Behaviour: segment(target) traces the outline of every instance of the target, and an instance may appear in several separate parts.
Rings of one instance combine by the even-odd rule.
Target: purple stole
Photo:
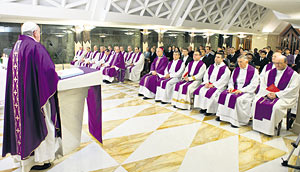
[[[180,86],[180,85],[184,84],[183,88],[182,89],[182,94],[186,94],[187,92],[188,86],[192,83],[194,82],[192,81],[188,81],[187,83],[184,79],[183,81],[181,81],[177,83],[176,83],[175,87],[175,91],[178,91]],[[194,71],[193,75],[196,75],[199,71],[203,64],[204,64],[202,60],[200,60],[197,65]],[[196,61],[193,61],[189,63],[188,66],[188,74],[192,73],[191,72],[191,71],[193,64]]]
[[[93,60],[95,57],[99,52],[97,51],[95,51],[92,57]]]
[[[225,65],[219,68],[216,80],[217,82],[225,72],[227,66]],[[217,89],[218,88],[215,87],[208,89],[205,95],[206,98],[211,98],[211,97]],[[212,73],[214,69],[214,65],[210,65],[209,69],[208,70],[208,78],[210,82],[210,78]],[[205,85],[204,84],[200,85],[194,92],[194,95],[199,95],[200,89]]]
[[[264,72],[266,72],[272,69],[273,65],[272,61],[270,64],[269,62],[266,66],[266,71]],[[259,92],[260,86],[259,84],[255,92],[257,94]]]
[[[126,56],[125,61],[129,61],[134,53],[135,52],[130,52],[132,53],[128,52]]]
[[[76,54],[76,56],[77,56],[79,52],[80,57],[82,55],[83,51],[84,50],[78,50]]]
[[[270,64],[267,64],[266,68],[266,72],[272,69],[273,63],[268,63]]]
[[[261,97],[256,103],[256,105],[254,119],[261,120],[265,119],[270,120],[271,118],[272,111],[275,104],[279,99],[280,98],[276,98],[272,100],[271,100],[264,96],[265,97]],[[277,88],[280,90],[284,90],[287,86],[291,79],[294,72],[294,71],[292,68],[288,67],[287,68],[284,72],[279,81],[278,84]],[[276,82],[275,81],[275,80],[277,72],[276,67],[269,72],[267,84],[268,87]]]
[[[245,84],[244,82],[243,88],[250,84],[250,80],[251,81],[253,77],[255,72],[255,68],[250,65],[248,65],[246,77]],[[241,94],[235,95],[236,94],[231,94],[228,105],[229,108],[234,109],[235,107],[236,102],[237,98],[244,94],[242,92]],[[240,68],[238,67],[234,70],[233,75],[233,77],[234,89],[237,89],[237,80],[240,70]],[[220,104],[224,105],[225,103],[226,97],[228,93],[227,90],[224,90],[220,95],[218,102]]]
[[[90,51],[86,54],[86,58],[90,58],[89,57],[91,53],[91,51]]]
[[[82,55],[83,51],[84,50],[79,50],[76,52],[76,56],[78,56],[78,52],[80,56]],[[71,61],[70,64],[73,65],[74,65],[77,60],[73,61]]]
[[[135,55],[133,59],[134,60],[135,60],[135,63],[139,60],[142,53],[140,51],[138,55],[136,54]],[[135,65],[129,67],[129,71],[131,74],[132,69],[134,66]],[[137,57],[135,56],[137,55]],[[137,59],[135,59],[135,58],[136,58]]]
[[[166,87],[167,82],[171,80],[173,78],[169,78],[167,79],[161,78],[158,82],[157,86],[158,85],[159,86],[161,85],[161,88],[163,89],[167,88]],[[175,70],[176,73],[180,68],[182,64],[183,61],[181,60],[179,60],[176,65]],[[167,67],[169,73],[170,73],[170,69],[172,65],[173,61],[169,62],[169,63]],[[162,86],[161,83],[161,81],[162,82]]]
[[[100,61],[103,57],[105,53],[103,52],[105,51],[101,52],[98,60]]]

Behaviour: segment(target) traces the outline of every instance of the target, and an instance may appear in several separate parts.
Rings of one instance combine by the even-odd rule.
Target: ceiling
[[[278,3],[270,7],[270,0],[174,0],[2,0],[0,3],[1,8],[0,13],[0,22],[17,22],[22,23],[29,20],[42,24],[75,25],[89,25],[105,27],[120,27],[140,29],[158,29],[173,30],[189,32],[205,32],[229,34],[236,34],[240,33],[251,34],[259,34],[268,33],[279,34],[288,24],[289,20],[278,20],[278,12],[274,11],[278,8],[281,13],[293,16],[298,14],[295,5],[293,8],[294,13],[289,10],[280,10],[280,1],[274,0]],[[297,2],[289,0],[289,3],[284,4],[292,6]]]

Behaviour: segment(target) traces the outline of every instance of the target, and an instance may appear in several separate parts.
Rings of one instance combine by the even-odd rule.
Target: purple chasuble
[[[202,62],[204,61],[200,60],[199,61],[192,75],[191,73],[192,67],[194,62],[196,63],[197,61],[191,61],[188,65],[188,74],[189,76],[193,76],[198,74],[200,69],[204,63]],[[177,83],[176,83],[175,87],[175,91],[178,91],[180,86],[180,85],[184,84],[182,90],[182,94],[184,94],[184,96],[187,92],[188,86],[194,82],[192,81],[188,81],[187,83],[184,79],[183,81],[181,81]]]
[[[150,91],[153,93],[156,93],[156,89],[158,80],[160,79],[158,75],[147,74],[143,76],[140,81],[140,86],[144,86]],[[162,57],[156,57],[151,65],[151,67],[150,71],[155,71],[160,74],[163,75],[164,73],[164,71],[168,64],[168,58],[164,56]]]
[[[216,80],[217,82],[220,79],[225,72],[227,66],[225,65],[219,68]],[[209,88],[206,93],[205,96],[207,98],[211,98],[211,97],[215,92],[218,89],[215,87],[211,87],[213,88]],[[210,83],[210,78],[212,73],[214,69],[214,65],[210,65],[210,66],[208,70],[208,77]],[[204,84],[200,85],[194,92],[194,95],[199,95],[200,89],[205,85]]]
[[[48,133],[45,121],[45,116],[43,108],[49,99],[51,107],[51,119],[56,127],[60,127],[59,121],[60,123],[59,112],[57,115],[53,110],[57,110],[57,99],[53,100],[55,94],[57,90],[58,77],[55,71],[55,66],[45,47],[41,44],[30,37],[22,35],[20,35],[18,40],[14,46],[9,58],[7,72],[7,79],[5,105],[4,116],[3,150],[2,155],[4,157],[9,153],[12,155],[20,155],[22,160],[26,159],[34,153],[34,151],[41,143],[44,140]]]
[[[272,111],[275,104],[279,99],[280,98],[276,98],[272,100],[268,99],[265,95],[264,97],[262,97],[256,102],[256,106],[255,110],[254,119],[261,120],[265,119],[270,120],[271,118]],[[284,90],[287,86],[291,79],[294,72],[295,71],[291,68],[287,66],[287,68],[284,72],[279,81],[277,87],[280,90]],[[267,85],[268,87],[273,84],[275,84],[275,80],[277,72],[277,71],[276,67],[269,72],[268,77]]]
[[[109,66],[104,69],[103,72],[104,75],[108,75],[110,77],[118,77],[120,72],[119,72],[113,67],[110,66],[115,66],[119,68],[120,69],[125,69],[125,65],[124,58],[121,53],[116,53],[112,55],[114,56],[109,58],[113,58],[110,63]]]
[[[243,87],[243,88],[249,85],[254,75],[256,69],[253,66],[249,65],[248,65],[246,77]],[[237,98],[244,94],[242,93],[237,95],[235,94],[231,94],[228,104],[228,107],[232,109],[236,108],[235,107],[236,102]],[[234,85],[234,89],[237,89],[237,79],[239,75],[240,69],[238,66],[234,71],[233,73],[233,77],[232,77]],[[224,105],[225,103],[226,97],[228,93],[227,90],[224,90],[220,95],[218,102],[220,104]]]

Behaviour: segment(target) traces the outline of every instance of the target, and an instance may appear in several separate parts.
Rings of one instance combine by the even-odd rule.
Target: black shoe
[[[234,128],[239,128],[236,126],[231,124],[231,127]]]
[[[218,121],[222,121],[220,119],[220,117],[218,117],[214,120]]]
[[[206,113],[206,109],[202,109],[198,112],[202,113]]]
[[[112,83],[106,80],[103,80],[103,82],[107,84],[111,84]]]
[[[31,170],[43,170],[47,169],[51,167],[51,163],[46,163],[43,165],[36,165],[31,168]]]
[[[155,100],[155,102],[161,102],[161,100]]]
[[[144,96],[144,95],[139,93],[138,96]]]
[[[145,100],[147,100],[151,98],[145,97],[142,98]]]
[[[214,114],[212,113],[205,113],[204,115],[206,116],[210,116]]]
[[[167,102],[161,102],[161,104],[167,104]]]
[[[173,104],[173,108],[176,108],[175,104],[174,106]]]

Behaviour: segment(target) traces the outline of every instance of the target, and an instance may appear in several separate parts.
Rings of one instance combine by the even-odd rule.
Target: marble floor
[[[165,172],[173,171],[188,172],[234,172],[239,171],[264,172],[273,171],[271,172],[292,171],[292,170],[281,166],[281,157],[285,158],[292,148],[290,143],[296,140],[297,136],[283,127],[280,137],[268,137],[252,130],[250,126],[238,128],[233,128],[227,123],[215,121],[215,116],[206,117],[197,110],[187,111],[175,109],[170,105],[163,105],[152,100],[145,100],[137,96],[138,87],[138,83],[129,82],[106,85],[103,85],[102,89],[103,111],[103,144],[100,144],[93,140],[88,133],[87,118],[87,112],[85,112],[81,142],[81,146],[65,157],[55,160],[51,168],[44,171],[55,172],[84,172],[88,171],[97,172],[154,172],[158,171]],[[8,156],[4,158],[0,158],[0,172],[20,171],[17,164],[14,163],[12,158]],[[2,151],[3,123],[3,114],[0,115],[0,147]],[[292,156],[291,163],[295,164],[299,150],[299,147]]]

